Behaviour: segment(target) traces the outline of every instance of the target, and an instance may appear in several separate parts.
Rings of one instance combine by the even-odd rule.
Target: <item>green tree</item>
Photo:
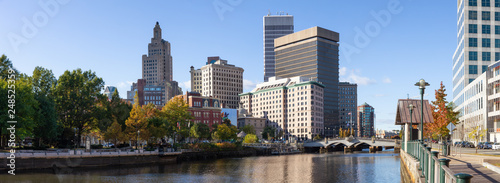
[[[234,126],[228,126],[225,124],[220,124],[222,125],[218,125],[217,130],[214,134],[216,139],[221,140],[232,140],[236,138],[237,138],[237,133],[238,131],[236,127]]]
[[[192,127],[191,125],[190,133],[190,137],[193,137],[199,139],[208,138],[210,135],[210,131],[209,126],[203,123],[195,123]]]
[[[246,133],[247,134],[256,134],[256,131],[254,126],[252,125],[246,124],[248,125],[243,126],[242,131]]]
[[[0,58],[0,79],[5,80],[7,80],[8,76],[13,74],[16,78],[19,76],[19,72],[14,68],[12,62],[8,59],[6,55],[3,54]],[[11,70],[13,71],[13,73],[8,71]]]
[[[123,132],[120,124],[115,120],[109,128],[106,129],[108,130],[104,133],[104,137],[106,141],[113,141],[114,145],[115,143],[115,149],[118,145],[118,141],[122,141],[126,138],[123,137],[125,136]]]
[[[227,118],[223,120],[222,124],[226,124],[227,126],[231,126],[232,124],[231,125],[231,120]]]
[[[188,110],[189,106],[183,98],[182,96],[176,96],[169,100],[165,106],[162,109],[160,114],[165,120],[168,124],[165,125],[167,134],[167,136],[173,136],[175,141],[175,134],[179,135],[182,137],[188,137],[190,129],[190,120],[193,118],[190,111]]]
[[[253,143],[257,142],[258,138],[257,137],[255,134],[248,134],[244,137],[244,141],[242,142],[247,143]]]
[[[37,66],[33,72],[33,75],[29,79],[31,85],[35,96],[35,99],[39,104],[36,110],[37,111],[35,123],[34,134],[34,138],[39,142],[34,144],[40,146],[44,144],[55,144],[57,137],[59,133],[57,119],[57,114],[54,97],[53,96],[54,88],[56,87],[57,81],[51,70],[41,67]]]
[[[66,71],[59,77],[57,85],[54,92],[56,107],[58,114],[59,121],[64,128],[75,129],[77,138],[77,144],[80,144],[82,134],[86,134],[96,127],[95,121],[96,101],[104,85],[102,78],[98,77],[93,71],[83,71],[80,69],[70,71]]]
[[[275,138],[275,133],[276,129],[274,127],[266,126],[263,130],[262,135],[263,139],[265,139],[269,140],[273,138]]]

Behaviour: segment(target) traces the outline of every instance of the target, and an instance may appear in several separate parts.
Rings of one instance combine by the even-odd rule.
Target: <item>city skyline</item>
[[[366,6],[361,6],[357,3],[320,2],[324,5],[294,3],[237,1],[232,4],[219,0],[195,3],[190,1],[173,3],[161,2],[150,8],[151,3],[121,4],[114,2],[105,2],[95,3],[71,1],[58,3],[63,1],[46,1],[57,3],[48,7],[35,2],[0,1],[0,23],[4,29],[0,30],[1,39],[0,46],[1,53],[7,55],[19,71],[30,75],[36,65],[53,70],[56,78],[65,71],[79,68],[95,71],[99,77],[103,78],[107,85],[116,86],[122,98],[126,98],[126,91],[130,88],[130,84],[141,77],[141,55],[148,52],[144,46],[151,40],[151,26],[157,21],[163,26],[163,38],[171,43],[173,62],[174,78],[185,91],[189,91],[189,67],[192,65],[198,68],[204,65],[206,57],[220,55],[245,70],[244,77],[244,92],[247,92],[263,81],[262,46],[262,18],[269,12],[284,11],[294,15],[295,30],[302,30],[315,26],[320,26],[340,33],[340,81],[346,81],[358,84],[358,105],[366,102],[376,108],[377,121],[375,127],[381,129],[399,129],[394,123],[397,99],[409,97],[414,98],[419,96],[418,88],[412,85],[422,77],[432,85],[427,88],[425,99],[434,100],[434,90],[438,88],[441,80],[446,85],[448,102],[452,100],[452,56],[456,46],[456,2],[434,2],[432,6],[424,2],[394,1],[364,2]],[[112,14],[106,10],[113,7],[116,11]],[[331,6],[338,7],[335,11],[330,11]],[[23,31],[30,26],[32,31]],[[424,16],[421,12],[430,12]]]

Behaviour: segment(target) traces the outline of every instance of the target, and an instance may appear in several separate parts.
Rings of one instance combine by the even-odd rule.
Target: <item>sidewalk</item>
[[[493,171],[487,168],[482,165],[484,159],[496,159],[500,160],[500,157],[488,156],[461,154],[462,155],[449,156],[445,157],[439,156],[439,158],[446,158],[451,160],[449,167],[454,173],[465,173],[469,174],[473,176],[471,182],[495,182],[500,183],[500,174]]]

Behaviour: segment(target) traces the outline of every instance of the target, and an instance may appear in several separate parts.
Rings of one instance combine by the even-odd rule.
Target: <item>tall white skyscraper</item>
[[[500,59],[500,0],[457,0],[457,11],[457,37],[458,41],[456,50],[453,56],[453,101],[457,107],[455,110],[463,111],[464,106],[465,94],[464,88],[480,75],[487,70],[489,65],[495,61]]]
[[[263,24],[264,58],[264,81],[268,81],[268,78],[275,76],[275,62],[274,43],[274,39],[294,32],[293,19],[293,15],[273,15],[267,14],[269,15],[263,17]]]

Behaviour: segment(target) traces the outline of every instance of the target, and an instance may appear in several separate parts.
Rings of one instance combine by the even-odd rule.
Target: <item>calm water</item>
[[[67,169],[58,174],[48,173],[25,173],[14,176],[0,175],[0,182],[145,182],[149,183],[158,182],[261,182],[265,183],[272,182],[318,182],[322,183],[333,182],[400,182],[400,157],[396,154],[386,152],[371,154],[361,152],[357,153],[345,154],[339,152],[327,154],[301,154],[295,155],[237,158],[224,159],[181,163],[182,164],[127,167],[111,167],[91,169]]]

